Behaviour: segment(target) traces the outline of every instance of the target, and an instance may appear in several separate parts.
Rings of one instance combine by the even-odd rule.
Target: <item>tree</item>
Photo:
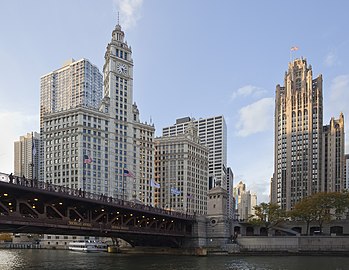
[[[346,191],[345,193],[333,192],[334,193],[329,193],[331,197],[333,202],[333,206],[334,212],[333,214],[336,219],[340,219],[349,207],[349,195]]]
[[[320,233],[322,233],[323,222],[328,222],[334,218],[340,218],[349,206],[349,198],[347,193],[332,192],[328,193],[323,192],[319,192],[311,196],[304,198],[294,206],[293,210],[289,211],[289,216],[306,222],[307,226],[306,233],[308,236],[309,232],[309,226],[312,221],[316,221],[319,225]]]
[[[312,196],[316,203],[315,207],[316,219],[319,225],[320,233],[322,233],[322,227],[324,222],[327,222],[334,218],[340,218],[348,207],[348,197],[346,193],[332,192],[328,193],[320,192],[322,193],[317,193]]]
[[[301,200],[301,201],[297,203],[294,207],[287,215],[294,219],[299,220],[306,222],[306,235],[310,234],[309,233],[310,223],[315,220],[316,220],[316,215],[314,211],[315,205],[316,204],[315,200],[311,197],[306,197]]]
[[[285,220],[286,216],[285,211],[281,209],[279,205],[274,203],[262,203],[254,207],[255,212],[256,213],[249,218],[249,222],[255,225],[257,225],[265,227],[268,234],[269,230],[270,229],[276,226]]]

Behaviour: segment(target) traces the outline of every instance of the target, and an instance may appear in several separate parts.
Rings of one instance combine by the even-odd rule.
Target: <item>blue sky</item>
[[[102,71],[105,49],[117,20],[116,10],[120,11],[120,20],[128,42],[132,46],[134,63],[134,101],[138,104],[142,121],[153,120],[159,136],[163,127],[174,124],[177,118],[188,116],[198,119],[224,114],[228,129],[228,166],[232,167],[235,175],[235,184],[242,180],[252,192],[257,192],[259,202],[268,200],[270,178],[273,172],[274,110],[274,96],[276,83],[283,85],[284,76],[290,57],[290,46],[300,47],[291,57],[305,57],[312,66],[314,77],[322,73],[324,81],[324,123],[328,123],[332,116],[338,118],[340,111],[344,113],[348,134],[349,100],[349,15],[349,2],[343,0],[329,1],[280,1],[224,0],[218,1],[196,0],[141,0],[99,1],[95,0],[25,1],[14,0],[2,2],[0,12],[0,127],[0,172],[13,172],[13,141],[28,132],[39,130],[40,76],[61,67],[65,60],[87,58]],[[348,138],[346,152],[349,153]]]

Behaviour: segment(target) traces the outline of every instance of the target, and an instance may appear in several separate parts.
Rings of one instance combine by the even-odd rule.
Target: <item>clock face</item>
[[[116,68],[118,73],[121,74],[122,74],[126,75],[127,73],[127,66],[124,64],[119,63]]]

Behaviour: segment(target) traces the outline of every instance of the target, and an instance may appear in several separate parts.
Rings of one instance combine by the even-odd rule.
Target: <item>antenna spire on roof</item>
[[[117,13],[117,24],[120,25],[119,14],[119,10]]]

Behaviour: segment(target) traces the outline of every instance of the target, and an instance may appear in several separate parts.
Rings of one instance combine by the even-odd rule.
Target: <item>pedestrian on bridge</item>
[[[38,187],[38,181],[36,177],[34,179],[34,187]]]
[[[12,173],[10,173],[9,178],[9,183],[11,183],[12,185],[14,178],[14,177]]]
[[[27,186],[27,181],[24,175],[22,177],[22,185],[25,184],[23,185]]]

